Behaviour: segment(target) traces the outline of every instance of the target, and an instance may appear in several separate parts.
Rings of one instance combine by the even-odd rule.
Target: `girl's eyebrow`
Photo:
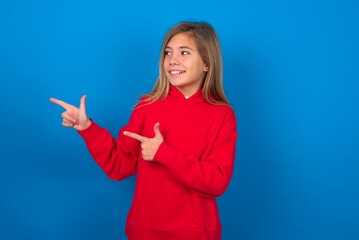
[[[193,51],[195,50],[190,47],[186,46],[180,46],[179,49],[188,49],[192,51]],[[169,46],[164,47],[167,49],[167,48],[171,49],[173,49]]]

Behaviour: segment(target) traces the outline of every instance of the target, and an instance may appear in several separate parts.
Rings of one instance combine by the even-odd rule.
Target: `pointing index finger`
[[[146,137],[144,137],[138,134],[127,131],[124,131],[123,134],[136,140],[140,141],[141,143],[145,141]]]
[[[71,105],[61,100],[59,100],[55,98],[50,98],[50,100],[51,102],[56,104],[66,109],[66,110],[71,107]]]

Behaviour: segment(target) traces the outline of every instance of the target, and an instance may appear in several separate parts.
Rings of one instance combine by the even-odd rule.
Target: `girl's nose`
[[[171,66],[175,65],[179,65],[179,62],[175,56],[171,56],[169,63]]]

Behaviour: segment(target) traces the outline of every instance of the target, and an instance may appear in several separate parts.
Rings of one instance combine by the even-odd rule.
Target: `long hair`
[[[224,93],[223,86],[223,75],[222,56],[220,44],[217,34],[210,24],[202,22],[180,22],[169,30],[164,38],[161,49],[159,65],[159,76],[150,94],[147,94],[144,99],[145,103],[152,103],[158,100],[164,99],[168,94],[170,86],[169,80],[167,78],[164,68],[165,48],[173,36],[179,33],[190,33],[194,40],[199,54],[208,67],[208,71],[205,77],[202,88],[202,94],[206,101],[212,104],[230,104]]]

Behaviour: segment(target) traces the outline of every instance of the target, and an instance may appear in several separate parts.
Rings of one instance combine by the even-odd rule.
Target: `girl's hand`
[[[143,159],[148,161],[152,161],[158,149],[163,141],[163,137],[160,131],[159,127],[159,123],[157,122],[154,126],[154,132],[155,134],[154,138],[149,138],[142,136],[138,134],[127,131],[124,131],[123,134],[127,136],[137,140],[141,142],[142,153]]]
[[[87,116],[86,109],[86,95],[83,95],[80,101],[80,107],[78,108],[72,105],[60,100],[54,98],[50,98],[50,101],[64,108],[66,111],[62,113],[62,116],[63,120],[62,125],[65,127],[71,127],[77,130],[83,130],[90,126],[91,122]]]

